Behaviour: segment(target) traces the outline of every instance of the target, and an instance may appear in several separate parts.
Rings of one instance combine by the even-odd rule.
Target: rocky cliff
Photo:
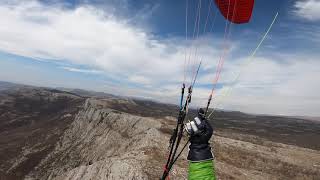
[[[66,130],[61,139],[53,151],[37,166],[33,172],[28,175],[26,179],[158,179],[161,173],[161,167],[164,162],[164,152],[168,143],[168,135],[161,132],[164,125],[163,120],[136,116],[105,108],[108,104],[100,100],[88,99],[85,103],[83,109],[76,115],[75,119],[67,131]],[[185,177],[185,170],[179,170],[180,174],[175,177]]]
[[[168,142],[170,135],[175,123],[175,119],[171,117],[163,118],[156,118],[136,116],[110,109],[109,101],[93,99],[88,99],[73,121],[68,130],[67,129],[53,151],[37,166],[33,172],[28,175],[26,179],[48,179],[63,180],[68,179],[72,180],[89,179],[158,179],[162,172],[162,167],[165,162]],[[216,166],[219,179],[253,179],[257,180],[270,179],[314,179],[319,176],[320,155],[319,151],[273,142],[253,136],[234,133],[229,133],[217,131],[215,137],[211,142],[213,146],[216,157]],[[173,179],[187,179],[187,171],[186,150],[175,166],[170,176]]]
[[[97,97],[88,99],[71,92],[42,88],[23,87],[7,91],[0,91],[0,180],[41,179],[59,180],[116,179],[157,179],[161,176],[166,159],[170,135],[177,121],[173,116],[177,107],[154,102],[115,97]],[[231,112],[221,112],[211,121],[216,130],[211,142],[215,155],[216,172],[219,179],[238,179],[242,180],[251,179],[257,180],[270,179],[317,179],[320,175],[320,153],[318,144],[313,141],[319,137],[319,124],[311,122],[290,119],[283,117],[254,116]],[[185,150],[170,174],[171,179],[187,179],[187,163]],[[182,145],[187,139],[183,139]]]
[[[37,88],[16,87],[12,89],[4,91],[0,91],[0,179],[8,180],[9,179],[21,179],[27,174],[44,158],[53,150],[57,142],[64,132],[73,121],[75,115],[84,101],[84,99],[78,96],[63,92]]]

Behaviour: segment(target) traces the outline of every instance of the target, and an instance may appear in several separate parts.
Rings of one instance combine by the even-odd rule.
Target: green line
[[[268,29],[262,38],[257,46],[253,52],[244,64],[243,64],[241,69],[237,76],[236,76],[232,82],[231,88],[230,86],[226,91],[226,92],[223,96],[224,98],[228,96],[233,88],[235,83],[239,80],[239,78],[243,71],[246,66],[250,64],[253,60],[257,52],[264,41],[271,30],[277,18],[279,13],[277,12],[273,20]],[[214,110],[212,110],[212,111],[208,117],[209,118],[214,112]]]

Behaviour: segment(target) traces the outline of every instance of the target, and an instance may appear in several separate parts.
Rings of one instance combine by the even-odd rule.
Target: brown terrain
[[[39,88],[0,82],[0,180],[31,179],[159,179],[162,173],[162,167],[165,162],[169,138],[176,121],[178,107],[145,100],[119,97],[108,94],[91,92],[82,90]],[[315,118],[271,116],[252,115],[236,112],[217,111],[214,117],[210,121],[216,130],[211,142],[214,150],[217,175],[219,179],[320,179],[320,122]],[[187,179],[187,170],[186,151],[184,151],[170,175],[171,179]],[[190,118],[195,114],[196,110],[191,110]]]

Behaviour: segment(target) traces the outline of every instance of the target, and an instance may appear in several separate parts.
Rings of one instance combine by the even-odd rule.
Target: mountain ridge
[[[0,92],[0,179],[11,180],[32,179],[52,179],[56,180],[69,179],[75,180],[82,179],[158,179],[163,171],[162,167],[165,162],[168,143],[171,134],[175,126],[178,107],[154,102],[125,98],[109,97],[87,97],[64,91],[49,88],[23,87]],[[214,136],[210,142],[214,150],[217,175],[219,179],[246,179],[250,177],[254,179],[314,179],[320,176],[320,148],[318,144],[320,123],[298,119],[273,116],[264,116],[248,115],[243,113],[218,111],[214,119],[209,120],[215,130]],[[174,179],[187,179],[187,151],[184,151],[174,167],[170,176]],[[196,113],[196,109],[191,109],[188,119],[193,118]],[[187,140],[187,136],[185,136],[182,143]]]
[[[54,90],[63,92],[64,93],[72,93],[70,94],[81,96],[85,98],[93,97],[100,98],[113,98],[117,99],[130,100],[140,102],[144,102],[160,106],[167,106],[174,109],[178,111],[178,105],[167,103],[160,102],[156,100],[139,98],[138,97],[122,96],[115,95],[108,93],[95,91],[76,88],[51,87],[43,87],[28,85],[21,84],[17,83],[13,83],[5,81],[0,81],[0,92],[3,90],[1,89],[5,84],[5,89],[9,89],[13,87],[22,87],[37,88],[41,88],[54,91]],[[247,116],[258,116],[277,117],[292,118],[305,120],[316,121],[320,121],[320,117],[298,116],[291,116],[271,114],[262,114],[248,113],[239,111],[231,110],[219,109],[214,110],[220,112],[232,113],[236,113]],[[192,112],[197,110],[191,107]]]

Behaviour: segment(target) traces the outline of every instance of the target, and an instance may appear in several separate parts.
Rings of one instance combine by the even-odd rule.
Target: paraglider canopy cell
[[[215,0],[215,2],[222,15],[227,19],[232,22],[237,24],[248,23],[250,20],[252,13],[254,5],[254,0]]]

